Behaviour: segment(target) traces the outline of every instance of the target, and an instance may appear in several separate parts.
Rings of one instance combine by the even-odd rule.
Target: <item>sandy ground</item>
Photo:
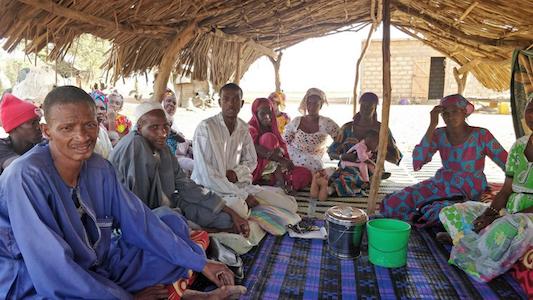
[[[404,155],[404,159],[402,166],[412,171],[410,158],[412,150],[425,133],[429,122],[429,113],[432,108],[430,105],[392,105],[390,113],[390,127],[399,146]],[[483,127],[489,129],[502,145],[505,149],[509,150],[515,139],[511,115],[505,115],[474,113],[468,119],[468,123],[473,126]],[[179,107],[174,119],[177,125],[187,138],[192,138],[195,128],[200,121],[216,114],[221,110],[218,108],[210,108],[206,110],[199,110],[189,111]],[[322,109],[321,114],[329,117],[336,121],[339,126],[351,120],[352,116],[352,106],[345,104],[332,104]],[[492,181],[503,181],[503,172],[491,161],[487,159],[486,170],[487,177]],[[240,113],[240,118],[246,121],[250,120],[251,114],[250,104],[245,104]],[[291,116],[298,116],[297,103],[289,103],[285,111]],[[131,115],[136,105],[137,104],[127,103],[123,110],[127,115]],[[435,168],[439,164],[440,158],[436,154],[433,159],[432,168]],[[444,125],[441,119],[441,125]]]

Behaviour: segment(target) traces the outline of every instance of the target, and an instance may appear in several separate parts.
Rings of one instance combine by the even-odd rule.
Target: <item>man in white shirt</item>
[[[296,216],[297,204],[295,198],[269,188],[252,185],[252,174],[257,164],[257,157],[253,142],[247,124],[237,116],[244,103],[242,89],[234,83],[229,83],[221,88],[219,102],[222,112],[201,122],[196,129],[193,140],[194,168],[191,178],[198,183],[217,193],[225,200],[227,205],[242,216],[247,217],[249,213],[249,209],[261,204],[269,205],[284,209]]]

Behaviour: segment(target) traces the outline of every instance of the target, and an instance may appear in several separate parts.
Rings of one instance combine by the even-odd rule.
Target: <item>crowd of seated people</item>
[[[200,122],[187,146],[186,158],[178,146],[187,142],[174,123],[176,96],[169,90],[157,101],[147,101],[136,106],[134,125],[121,111],[125,99],[115,91],[107,95],[98,90],[87,93],[73,86],[57,87],[47,95],[42,108],[44,119],[41,125],[41,109],[10,94],[5,94],[0,105],[0,120],[9,137],[0,140],[0,261],[7,267],[0,273],[0,298],[40,297],[47,298],[154,298],[172,295],[173,299],[222,299],[242,295],[246,290],[235,283],[233,272],[225,264],[207,259],[208,233],[238,254],[247,252],[267,234],[283,235],[285,226],[300,222],[294,192],[310,188],[311,196],[323,200],[333,195],[340,197],[365,196],[374,170],[381,124],[377,118],[378,97],[373,93],[364,93],[360,99],[360,109],[351,121],[340,127],[331,119],[319,114],[323,104],[327,104],[326,94],[318,88],[309,88],[299,105],[301,115],[291,119],[284,111],[286,99],[284,93],[274,92],[267,98],[258,98],[251,104],[252,116],[248,123],[238,117],[244,103],[242,88],[230,82],[219,90],[219,113]],[[533,158],[533,138],[529,135],[518,140],[508,153],[487,129],[468,125],[467,119],[475,107],[460,94],[445,96],[430,114],[430,124],[420,143],[413,149],[413,167],[417,172],[439,150],[443,165],[432,178],[386,196],[381,206],[381,216],[404,220],[421,227],[444,226],[437,239],[454,244],[449,261],[481,281],[488,281],[505,272],[533,246],[533,185],[528,176]],[[490,205],[478,201],[488,185],[483,169],[486,155],[505,171],[505,184]],[[385,160],[398,165],[403,157],[390,131]],[[210,292],[195,291],[191,288],[199,272],[218,287]],[[527,125],[533,130],[533,105],[531,101],[524,112]],[[323,158],[326,151],[331,159],[340,161],[337,168],[324,169]],[[440,114],[446,125],[437,129]],[[334,140],[328,147],[328,136]]]

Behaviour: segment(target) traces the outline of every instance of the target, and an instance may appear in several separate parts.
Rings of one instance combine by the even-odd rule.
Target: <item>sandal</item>
[[[453,241],[449,233],[447,232],[438,232],[436,235],[436,240],[442,244],[453,244]]]

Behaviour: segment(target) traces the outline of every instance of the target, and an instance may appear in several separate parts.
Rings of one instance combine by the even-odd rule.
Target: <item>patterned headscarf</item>
[[[465,110],[466,114],[466,116],[469,116],[474,110],[474,105],[471,103],[461,95],[459,94],[453,94],[443,97],[440,101],[440,105],[444,107],[455,106],[456,106]]]
[[[321,90],[317,88],[311,88],[309,89],[308,89],[304,97],[300,103],[298,110],[304,115],[308,114],[307,113],[307,102],[309,97],[313,95],[319,96],[321,100],[321,105],[325,104],[324,103],[328,104],[327,98],[325,93]]]
[[[277,103],[278,103],[280,107],[281,110],[284,110],[286,106],[285,101],[286,103],[286,97],[284,93],[282,92],[273,92],[269,95],[268,99],[274,102],[274,98],[275,98],[279,99]]]
[[[96,102],[96,101],[100,101],[103,103],[106,110],[107,112],[109,100],[105,94],[99,90],[95,90],[90,93],[91,98]]]

